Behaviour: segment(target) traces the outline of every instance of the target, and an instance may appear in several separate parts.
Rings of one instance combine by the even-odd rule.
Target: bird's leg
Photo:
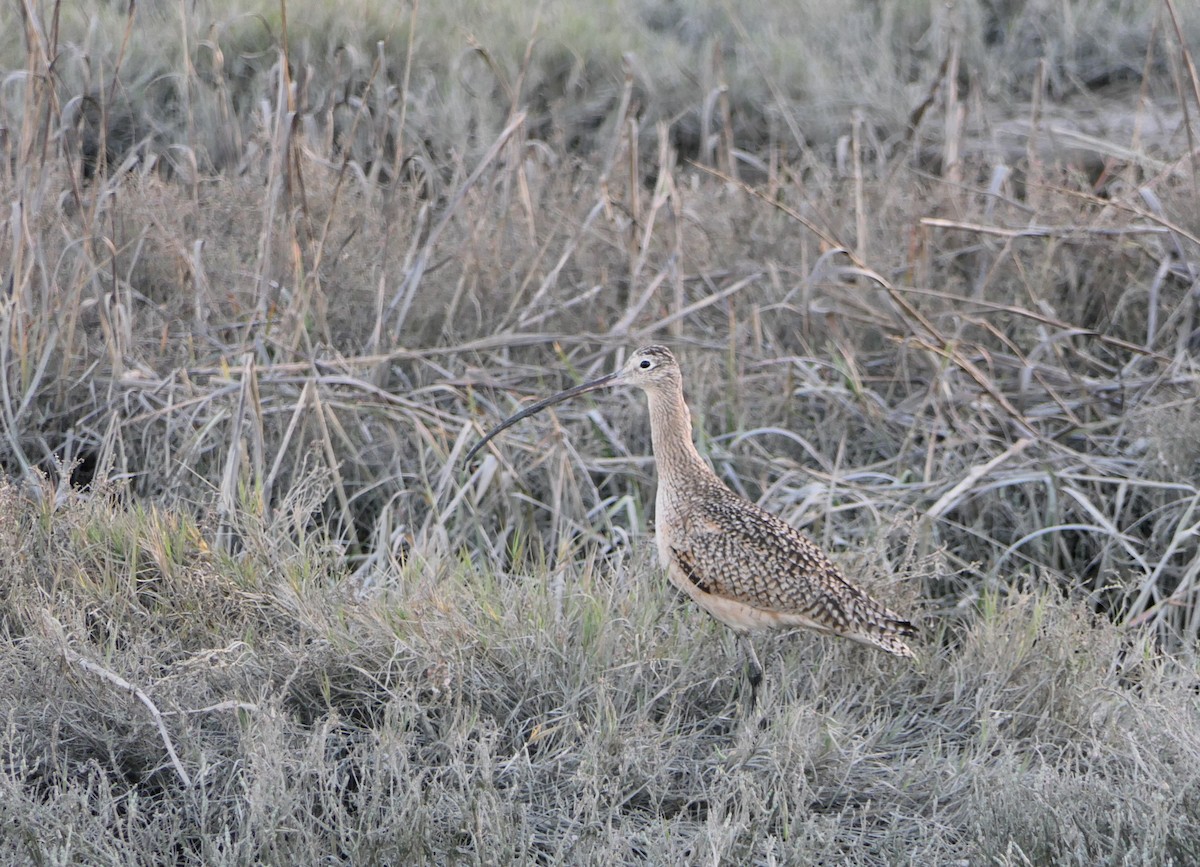
[[[755,651],[752,640],[748,634],[738,634],[738,642],[742,645],[745,656],[745,669],[750,688],[749,709],[753,710],[756,705],[758,690],[763,678],[763,669]]]

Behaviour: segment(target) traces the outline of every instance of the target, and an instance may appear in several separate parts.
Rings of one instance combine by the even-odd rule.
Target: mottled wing
[[[671,548],[684,575],[703,592],[725,597],[764,611],[799,615],[836,634],[851,635],[864,632],[878,632],[907,635],[916,632],[912,626],[845,579],[836,565],[810,540],[778,518],[730,493],[728,497],[711,497],[696,506],[691,528]]]

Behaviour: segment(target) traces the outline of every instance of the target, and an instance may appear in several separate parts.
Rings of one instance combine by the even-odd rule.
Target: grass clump
[[[12,864],[48,857],[104,863],[130,857],[216,864],[318,857],[337,863],[511,859],[591,862],[614,857],[658,863],[709,857],[745,863],[797,857],[879,864],[946,857],[1120,863],[1136,853],[1159,853],[1184,864],[1195,855],[1200,786],[1196,702],[1168,661],[1148,655],[1119,671],[1112,662],[1134,652],[1113,626],[1050,594],[989,598],[980,615],[957,628],[947,652],[931,648],[916,668],[852,646],[799,635],[771,639],[765,707],[748,718],[738,714],[736,659],[716,626],[678,601],[642,555],[568,567],[561,590],[541,575],[503,576],[448,564],[430,574],[409,573],[393,591],[359,600],[333,565],[301,583],[263,553],[235,562],[208,551],[180,551],[154,610],[144,615],[143,587],[122,578],[139,553],[78,545],[84,532],[154,538],[161,516],[74,499],[54,507],[52,527],[41,518],[48,507],[6,486],[3,493],[6,658],[3,666],[5,855]],[[162,716],[161,732],[146,708],[109,676],[141,689]],[[186,786],[165,755],[168,739],[192,783]]]

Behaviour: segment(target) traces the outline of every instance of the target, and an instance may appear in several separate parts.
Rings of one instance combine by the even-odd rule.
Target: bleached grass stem
[[[60,653],[67,662],[99,678],[110,685],[135,697],[148,711],[156,727],[172,766],[185,788],[190,788],[192,784],[191,777],[181,762],[175,749],[161,713],[153,701],[144,690],[112,671],[88,659],[74,650],[68,645],[62,625],[47,611],[42,611],[42,625],[46,635],[57,643]]]

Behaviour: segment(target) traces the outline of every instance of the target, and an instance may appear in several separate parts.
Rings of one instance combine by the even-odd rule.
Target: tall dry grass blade
[[[218,493],[217,528],[216,536],[218,549],[227,552],[232,552],[237,534],[239,494],[241,475],[240,471],[245,455],[244,431],[254,369],[254,353],[244,352],[240,381],[237,392],[237,401],[230,420],[230,427],[226,442],[226,450]]]
[[[1139,165],[1151,172],[1162,173],[1172,168],[1172,163],[1158,158],[1143,150],[1137,150],[1132,147],[1119,144],[1099,136],[1089,134],[1074,128],[1050,123],[1046,129],[1050,136],[1059,143],[1059,147],[1072,146],[1114,159]]]
[[[627,301],[628,293],[636,282],[641,265],[644,261],[644,246],[638,247],[638,229],[646,226],[646,236],[650,234],[650,226],[654,220],[646,221],[643,214],[642,197],[642,185],[640,161],[640,126],[636,117],[630,117],[625,124],[626,134],[626,148],[628,168],[627,187],[627,199],[630,219],[626,236],[628,261],[629,285],[623,288],[619,299],[622,304]]]
[[[178,90],[182,103],[182,114],[185,120],[185,140],[190,151],[196,141],[195,132],[195,116],[193,106],[193,89],[197,83],[197,74],[192,62],[191,36],[193,29],[191,18],[192,5],[184,0],[180,0],[178,6],[179,22],[180,58],[182,66],[179,76],[180,86]],[[133,24],[133,14],[135,3],[130,2],[126,37]],[[110,102],[117,82],[117,71],[114,70],[112,87],[110,89]],[[123,42],[120,55],[123,55],[126,46]]]
[[[1117,227],[1072,225],[1062,226],[1030,225],[1018,229],[933,217],[922,217],[919,221],[921,225],[936,228],[959,230],[1008,239],[1025,238],[1050,238],[1067,239],[1090,236],[1119,238],[1131,236],[1169,234],[1170,230],[1164,226],[1150,226],[1138,225]]]
[[[646,288],[636,300],[626,304],[624,312],[620,319],[609,329],[607,336],[614,338],[623,338],[631,333],[632,326],[663,283],[671,273],[669,269],[660,270],[648,284]],[[679,302],[675,307],[677,311],[683,309],[683,298],[678,286],[676,294]]]
[[[630,252],[631,259],[629,283],[618,298],[619,307],[628,307],[628,292],[640,281],[642,273],[654,250],[653,241],[660,213],[676,194],[674,180],[674,151],[670,144],[668,130],[661,125],[658,129],[658,160],[654,193],[647,214],[638,213],[636,218],[629,224]],[[677,303],[676,311],[682,306],[683,298],[675,298]],[[630,142],[631,148],[637,148],[636,140]],[[635,179],[631,179],[631,183],[641,183]]]
[[[854,190],[855,252],[860,261],[867,261],[869,257],[868,249],[870,237],[865,198],[865,182],[862,161],[862,137],[863,117],[861,111],[856,110],[852,117],[851,153]]]
[[[701,310],[723,301],[740,292],[747,287],[754,285],[763,277],[763,273],[753,273],[712,294],[708,295],[645,326],[629,331],[639,342],[648,339],[655,333],[665,328],[669,328]]]
[[[285,43],[277,48],[278,59],[275,65],[276,85],[273,103],[263,102],[264,122],[272,130],[270,141],[271,149],[268,165],[266,185],[270,193],[266,198],[260,233],[255,280],[255,304],[256,318],[245,335],[246,340],[259,328],[266,327],[274,304],[272,288],[278,285],[274,275],[274,254],[277,214],[288,190],[288,178],[291,161],[292,132],[295,115],[290,109],[292,97],[289,86],[287,48]],[[281,0],[281,8],[287,4]]]
[[[932,521],[938,520],[948,511],[958,506],[963,495],[972,489],[978,481],[986,476],[999,466],[1018,456],[1037,440],[1030,438],[1021,438],[1003,452],[984,463],[972,467],[963,478],[947,491],[924,513],[924,517]]]
[[[408,24],[408,33],[404,64],[397,98],[401,107],[394,136],[395,144],[391,175],[394,183],[398,180],[408,155],[405,144],[410,96],[410,88],[420,0],[411,0],[411,8]]]
[[[408,316],[408,312],[424,274],[430,257],[443,231],[454,218],[465,197],[503,150],[508,141],[524,124],[527,115],[523,111],[517,113],[495,140],[468,177],[448,200],[441,215],[432,228],[388,306],[388,313],[395,309],[395,323],[393,327],[393,338],[398,341]]]
[[[599,185],[606,200],[608,196],[607,184],[619,153],[621,144],[625,141],[627,120],[632,98],[634,82],[633,58],[627,54],[622,57],[624,77],[622,93],[616,109],[612,116],[613,120],[612,133],[600,162],[599,173]]]
[[[330,427],[336,428],[342,439],[347,439],[331,407],[327,407],[318,390],[314,389],[310,393],[310,398],[320,430],[320,441],[326,460],[328,470],[333,480],[333,488],[338,504],[342,526],[342,531],[353,546],[357,548],[360,544],[346,485],[340,466],[337,449],[334,444]]]
[[[62,350],[58,327],[54,322],[38,321],[32,292],[15,290],[19,257],[14,256],[13,270],[8,279],[14,283],[14,291],[0,300],[0,413],[6,438],[23,477],[28,478],[33,466],[17,438],[24,421],[33,410],[51,362]],[[23,208],[13,205],[13,250],[25,249],[27,236]],[[23,276],[22,285],[28,287],[30,278]],[[20,389],[19,401],[13,390],[14,386]],[[38,354],[36,363],[31,363],[34,352]],[[35,322],[38,327],[28,327]]]
[[[130,463],[124,441],[124,425],[119,413],[115,410],[109,413],[107,426],[103,434],[93,437],[98,443],[96,462],[93,481],[93,489],[106,487],[111,481],[118,479],[126,484],[134,474],[129,472]]]
[[[717,135],[713,132],[714,122],[713,117],[719,92],[718,88],[712,87],[704,96],[701,106],[699,125],[699,144],[697,156],[697,161],[702,164],[714,168],[720,168],[717,163],[716,152]]]
[[[794,145],[802,152],[807,146],[808,142],[796,117],[793,104],[775,76],[767,69],[759,52],[755,49],[758,43],[748,31],[736,5],[725,0],[722,4],[728,18],[738,35],[741,42],[748,50],[748,56],[760,80],[766,85],[774,100],[775,108],[783,119],[792,137]]]
[[[1031,218],[1035,218],[1040,213],[1045,195],[1043,188],[1045,183],[1045,169],[1039,147],[1042,131],[1042,109],[1046,83],[1047,62],[1043,58],[1038,63],[1033,83],[1030,103],[1029,130],[1026,145],[1026,201],[1031,210]]]
[[[319,308],[327,305],[320,279],[328,239],[336,215],[348,167],[354,154],[353,148],[346,145],[315,248],[311,254],[311,265],[302,272],[304,276],[294,311],[294,330],[291,342],[292,351],[298,350],[307,336],[308,314],[314,303],[314,296],[320,296]],[[364,94],[352,119],[349,131],[346,135],[347,141],[353,142],[359,126],[368,110],[368,101],[365,96],[373,91],[376,79],[382,67],[382,55],[377,55],[364,88]],[[328,345],[334,342],[322,315],[323,335],[324,340]],[[378,158],[373,164],[373,171],[383,164]]]
[[[942,89],[945,95],[941,177],[950,184],[957,185],[962,183],[961,158],[966,107],[960,100],[958,86],[962,39],[961,25],[958,15],[952,10],[951,15],[952,20],[947,38],[949,43],[949,60],[947,64],[945,82]]]
[[[543,309],[544,299],[551,290],[557,286],[558,277],[571,260],[578,247],[587,236],[596,219],[603,213],[608,203],[607,197],[602,194],[583,220],[580,226],[570,236],[554,266],[549,270],[539,286],[524,306],[527,316],[530,311]],[[518,327],[523,329],[533,324],[531,320],[518,319]]]
[[[1066,485],[1061,490],[1081,505],[1089,516],[1102,528],[1109,534],[1110,539],[1121,545],[1129,556],[1131,560],[1145,572],[1149,572],[1149,566],[1142,551],[1138,550],[1135,539],[1120,530],[1115,524],[1112,518],[1093,502],[1092,498],[1073,485]]]
[[[1127,609],[1131,614],[1127,622],[1131,624],[1137,621],[1143,612],[1153,608],[1157,616],[1161,616],[1162,586],[1164,574],[1168,569],[1172,559],[1180,550],[1193,549],[1195,539],[1200,530],[1200,521],[1192,521],[1200,502],[1200,493],[1189,498],[1183,511],[1173,525],[1169,540],[1150,573],[1142,577],[1132,602],[1128,604]],[[1154,606],[1149,605],[1152,599],[1156,602]]]
[[[261,513],[265,512],[265,502],[262,487],[265,476],[266,444],[264,411],[261,397],[259,373],[252,358],[246,358],[243,374],[243,383],[247,385],[246,410],[250,416],[248,429],[251,482],[251,489],[256,500],[254,505]]]
[[[732,106],[730,96],[730,88],[725,79],[724,56],[718,56],[718,104],[721,115],[721,163],[729,175],[735,179],[739,178],[739,170],[735,140]]]
[[[275,450],[275,456],[270,469],[263,483],[262,490],[264,514],[269,521],[273,507],[275,486],[278,481],[284,458],[288,453],[301,421],[311,405],[316,385],[311,379],[304,383],[282,438]]]
[[[1165,4],[1170,16],[1175,37],[1178,43],[1180,58],[1187,72],[1186,86],[1190,86],[1192,103],[1200,111],[1200,77],[1190,48],[1188,44],[1174,0],[1165,0]],[[1192,182],[1194,191],[1200,191],[1200,148],[1196,140],[1187,99],[1182,86],[1177,85],[1177,92],[1184,121],[1184,128],[1188,143],[1188,148],[1192,169]]]

